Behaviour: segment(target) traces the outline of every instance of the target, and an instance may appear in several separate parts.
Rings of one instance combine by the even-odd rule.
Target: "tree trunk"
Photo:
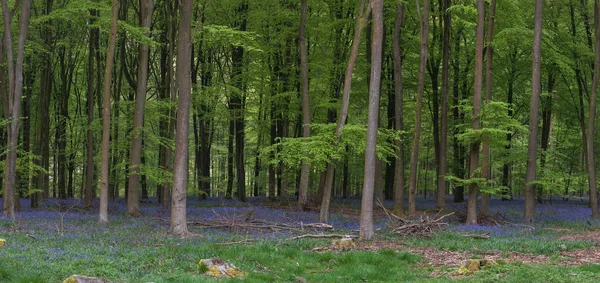
[[[552,110],[555,80],[554,69],[553,71],[554,66],[550,66],[548,72],[547,91],[547,95],[542,100],[542,122],[541,145],[542,152],[540,158],[540,168],[541,174],[543,177],[546,164],[550,135],[552,130]],[[543,202],[543,186],[538,186],[536,192],[536,199],[537,203],[542,204]]]
[[[460,90],[460,75],[461,73],[459,56],[460,44],[460,38],[462,34],[462,28],[457,33],[454,40],[454,47],[453,77],[453,119],[455,123],[459,123],[461,118],[461,113],[459,112]],[[464,154],[465,150],[458,140],[459,129],[455,127],[453,131],[453,156],[455,165],[454,170],[454,175],[459,178],[464,178]],[[460,184],[453,188],[454,199],[454,203],[464,202],[464,186]]]
[[[136,216],[140,216],[139,205],[139,187],[140,173],[141,151],[142,140],[144,120],[144,114],[148,77],[149,55],[149,46],[140,42],[138,49],[137,85],[136,92],[134,116],[130,157],[129,170],[127,210],[128,215]],[[151,23],[151,18],[154,4],[152,0],[140,0],[140,27],[149,30]]]
[[[489,11],[487,27],[486,50],[486,94],[485,103],[488,104],[492,99],[492,85],[493,81],[492,72],[493,48],[492,39],[493,41],[493,33],[495,16],[496,0],[491,0]],[[482,178],[488,181],[491,177],[491,167],[490,156],[491,154],[489,144],[488,137],[484,135],[482,149]],[[489,215],[489,202],[490,194],[483,193],[481,200],[481,215]]]
[[[191,98],[191,68],[190,64],[177,64],[176,69],[176,76],[178,88],[178,102],[177,112],[175,160],[173,174],[173,184],[170,233],[180,236],[184,236],[188,234],[186,215],[186,199],[188,168],[188,147],[190,106]],[[191,28],[193,4],[191,0],[181,0],[180,13],[180,19],[178,31],[177,50],[177,62],[190,62],[191,58]]]
[[[21,109],[23,85],[23,65],[25,46],[25,42],[27,38],[31,6],[31,0],[22,0],[16,61],[14,61],[11,30],[11,13],[9,10],[7,0],[2,0],[2,6],[4,25],[4,49],[7,55],[9,92],[8,97],[9,123],[7,127],[7,151],[5,165],[4,205],[3,210],[3,216],[9,218],[14,221],[15,217],[14,211],[15,199],[16,168],[18,140],[19,136],[19,121],[21,117]]]
[[[600,0],[594,0],[595,22],[595,54],[593,78],[589,105],[588,128],[587,139],[588,159],[588,169],[590,204],[593,217],[600,217],[600,212],[598,206],[598,201],[596,184],[594,140],[596,109],[596,100],[598,85],[600,78]]]
[[[365,9],[365,0],[361,0],[358,14],[356,18],[356,25],[354,37],[351,48],[350,57],[348,61],[344,79],[344,85],[341,105],[335,131],[336,141],[339,141],[348,113],[349,102],[353,70],[358,54],[358,50],[360,43],[361,34],[364,27],[370,14],[371,6],[367,4]],[[329,205],[331,197],[334,175],[334,166],[332,162],[328,162],[323,191],[323,195],[321,203],[319,221],[321,223],[327,223],[328,219]]]
[[[413,216],[416,211],[416,204],[415,204],[417,180],[418,160],[418,154],[421,126],[422,110],[423,98],[428,51],[428,39],[429,17],[429,0],[424,0],[423,10],[423,14],[421,17],[419,5],[417,0],[417,3],[421,33],[421,40],[420,63],[415,110],[415,121],[413,133],[411,158],[410,163],[409,195],[408,198],[408,215]]]
[[[112,74],[112,70],[114,62],[114,58],[117,29],[117,25],[119,5],[119,0],[112,0],[112,14],[108,50],[106,57],[106,62],[104,78],[103,95],[103,113],[102,146],[101,169],[100,205],[99,216],[99,223],[104,224],[108,223],[108,200],[109,178],[109,147],[110,137],[110,97]]]
[[[311,117],[309,101],[309,94],[308,90],[309,86],[308,73],[308,66],[306,38],[305,31],[307,12],[307,0],[301,0],[301,9],[299,33],[299,40],[298,40],[300,56],[300,66],[302,105],[302,126],[304,139],[308,139],[311,133],[310,130]],[[300,183],[298,191],[298,207],[303,208],[306,204],[307,200],[310,171],[310,163],[305,160],[302,163],[300,177]]]
[[[402,73],[403,67],[402,46],[402,31],[404,24],[404,13],[405,5],[399,2],[396,6],[396,13],[393,43],[394,86],[395,94],[394,102],[395,130],[400,131],[404,131],[403,116],[403,88]],[[400,215],[404,214],[404,194],[405,177],[404,142],[400,139],[395,142],[396,148],[396,158],[394,180],[394,206],[393,210],[396,215]]]
[[[483,56],[484,34],[485,8],[485,0],[478,0],[478,16],[476,38],[475,69],[474,82],[474,96],[472,120],[471,125],[473,130],[476,131],[481,129],[480,116],[479,118],[482,96],[483,72]],[[469,186],[468,202],[467,207],[467,217],[466,222],[472,224],[477,224],[477,200],[479,189],[478,184],[472,182]],[[476,178],[475,174],[478,168],[480,144],[479,140],[471,143],[469,166],[469,178]]]
[[[370,81],[369,90],[369,107],[367,135],[365,153],[365,163],[364,182],[362,194],[360,221],[360,239],[365,240],[369,240],[374,236],[373,221],[373,196],[374,192],[375,178],[379,178],[382,176],[376,176],[376,167],[377,159],[376,152],[377,136],[379,117],[379,106],[382,63],[383,41],[383,0],[372,0],[371,4],[373,11],[373,32]]]
[[[442,59],[442,93],[441,110],[440,143],[440,152],[438,168],[437,197],[436,207],[440,209],[445,208],[446,187],[447,187],[445,176],[447,173],[447,148],[448,126],[448,107],[449,85],[449,68],[450,46],[451,18],[450,13],[448,10],[450,6],[450,0],[443,0],[443,39],[442,46],[443,50]]]
[[[541,88],[541,51],[542,29],[542,12],[543,0],[536,0],[535,5],[535,21],[533,45],[532,52],[533,56],[532,65],[532,91],[530,107],[529,135],[526,177],[524,217],[524,223],[532,223],[534,219],[535,193],[535,185],[530,183],[536,179],[536,164],[538,143],[537,142],[539,129],[538,125],[539,115],[539,108]],[[592,132],[593,128],[589,127],[587,132]],[[589,147],[589,141],[588,144],[588,152],[593,152]],[[592,106],[592,102],[590,100],[590,110]],[[593,173],[595,166],[591,166]],[[588,159],[588,165],[592,164]],[[588,134],[588,141],[591,140]],[[594,180],[594,179],[590,176],[590,180]],[[593,184],[590,181],[590,187]],[[593,185],[595,186],[595,180]]]

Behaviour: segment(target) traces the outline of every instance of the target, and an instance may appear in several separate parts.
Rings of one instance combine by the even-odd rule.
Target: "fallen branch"
[[[304,235],[297,236],[293,237],[287,239],[290,240],[295,240],[305,238],[358,238],[358,236],[354,235],[331,234],[306,234]]]
[[[488,239],[490,238],[490,234],[491,233],[487,232],[483,234],[461,234],[461,236],[473,238],[478,239]]]

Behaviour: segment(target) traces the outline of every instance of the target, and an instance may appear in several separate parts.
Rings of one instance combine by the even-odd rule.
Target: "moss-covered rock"
[[[345,238],[340,238],[342,239],[332,241],[331,246],[330,244],[330,249],[351,249],[356,247],[355,240],[349,237],[343,237]]]
[[[0,247],[2,247],[6,245],[7,241],[4,239],[0,238]]]
[[[105,280],[97,278],[79,275],[73,275],[63,281],[63,283],[112,283]]]
[[[241,278],[246,276],[246,272],[244,272],[239,269],[232,264],[226,262],[219,258],[212,258],[210,259],[203,259],[199,261],[198,266],[198,270],[200,273],[218,278]]]

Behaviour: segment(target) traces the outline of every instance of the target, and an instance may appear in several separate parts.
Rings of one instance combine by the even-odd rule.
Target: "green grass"
[[[220,243],[237,241],[258,236],[250,233],[213,229],[189,229],[198,235],[182,239],[166,235],[167,226],[150,217],[130,218],[121,213],[111,216],[111,223],[106,226],[98,225],[95,213],[80,213],[60,220],[58,216],[47,216],[36,219],[21,219],[13,223],[4,220],[0,221],[0,237],[8,240],[8,245],[0,249],[0,282],[59,282],[74,274],[97,277],[118,282],[184,282],[239,281],[238,279],[218,280],[200,275],[197,263],[204,258],[219,257],[249,273],[243,281],[252,282],[359,282],[442,282],[455,281],[478,282],[600,282],[600,265],[590,265],[566,267],[556,265],[556,261],[537,265],[513,263],[486,268],[468,277],[450,277],[445,275],[435,278],[429,277],[434,270],[450,272],[456,268],[429,268],[421,256],[410,253],[406,249],[369,251],[313,252],[312,248],[330,245],[330,240],[320,239],[284,240],[290,236],[282,233],[279,240],[263,240],[248,244],[224,245]],[[539,229],[528,234],[517,235],[494,236],[487,240],[481,240],[464,237],[448,231],[440,233],[430,238],[404,238],[378,231],[378,240],[402,242],[405,246],[431,246],[441,249],[457,251],[469,251],[477,257],[484,252],[523,252],[548,255],[559,260],[561,250],[589,247],[591,243],[556,240],[559,232]],[[348,231],[335,231],[341,234]]]

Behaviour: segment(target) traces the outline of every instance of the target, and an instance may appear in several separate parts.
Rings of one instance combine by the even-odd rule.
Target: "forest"
[[[352,252],[348,262],[400,260],[396,277],[412,280],[456,273],[423,269],[406,273],[406,266],[413,266],[429,246],[441,251],[470,250],[473,254],[495,251],[521,253],[575,263],[555,272],[544,259],[533,271],[510,265],[520,259],[507,258],[508,265],[493,263],[476,281],[498,273],[521,276],[536,270],[560,281],[575,272],[590,282],[598,279],[600,215],[596,173],[597,92],[600,73],[600,0],[414,0],[323,0],[177,0],[2,0],[0,59],[0,168],[2,212],[0,238],[1,255],[15,262],[0,266],[0,279],[33,282],[9,271],[21,268],[37,270],[4,250],[20,251],[31,241],[46,248],[28,250],[24,258],[86,255],[74,266],[92,275],[124,281],[199,280],[176,257],[193,248],[192,238],[210,242],[201,252],[211,256],[216,249],[236,260],[236,245],[251,247],[242,254],[268,258],[268,252],[257,252],[258,247],[282,241],[291,258],[301,256],[314,271],[297,275],[238,257],[244,267],[263,271],[255,280],[295,281],[341,280],[351,264],[341,259],[336,245],[349,238],[353,245],[342,250],[371,251],[374,244],[379,255]],[[120,260],[110,261],[115,270],[90,267],[90,253],[61,241],[66,235],[95,235],[106,248],[148,246],[130,261],[142,270],[157,266],[147,278],[124,269]],[[328,238],[343,238],[325,250],[334,254],[323,270],[322,260],[289,251],[312,249]],[[39,282],[62,280],[70,274],[63,266],[41,263],[56,275],[37,274]],[[164,252],[170,260],[147,255],[172,244],[186,248]],[[399,253],[398,241],[403,241],[413,248]],[[378,281],[376,263],[367,273]],[[578,255],[581,249],[593,259],[590,263]],[[517,237],[519,233],[529,234],[529,241]],[[528,243],[514,247],[518,238]],[[12,236],[21,248],[10,245]],[[345,278],[356,281],[360,273]],[[317,277],[322,271],[332,277]]]

